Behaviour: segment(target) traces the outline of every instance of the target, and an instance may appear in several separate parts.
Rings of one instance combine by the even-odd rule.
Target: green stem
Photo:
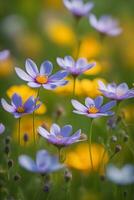
[[[88,136],[88,138],[89,146],[88,144],[89,148],[90,161],[92,169],[93,170],[94,169],[93,166],[92,151],[91,152],[92,138],[92,130],[93,122],[93,118],[91,121],[90,128],[90,132]]]
[[[21,137],[20,130],[21,118],[19,118],[18,125],[18,143],[21,144]]]
[[[75,76],[73,76],[73,98],[75,95],[76,81],[77,77]]]

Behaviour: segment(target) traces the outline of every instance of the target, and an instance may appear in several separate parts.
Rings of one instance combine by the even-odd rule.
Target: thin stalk
[[[88,136],[88,140],[89,146],[88,144],[89,148],[90,161],[92,169],[93,170],[94,169],[93,166],[92,151],[91,152],[92,139],[92,130],[93,124],[93,120],[91,120],[90,128],[90,132]]]
[[[21,118],[19,118],[18,123],[18,143],[21,144],[21,137],[20,128],[21,122]]]
[[[76,83],[76,78],[77,80],[76,76],[73,76],[73,93],[72,94],[74,98],[75,95]]]

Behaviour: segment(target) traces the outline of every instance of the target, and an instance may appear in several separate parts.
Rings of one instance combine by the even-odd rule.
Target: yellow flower
[[[17,86],[19,85],[13,85],[15,86],[11,86],[7,91],[7,95],[10,99],[14,93],[16,93],[22,97],[23,101],[25,101],[31,96],[32,96],[36,97],[37,95],[37,91],[31,88],[30,88],[26,85],[21,85]],[[42,104],[39,109],[34,112],[37,114],[44,114],[46,111],[47,110],[45,105],[43,104]]]
[[[3,60],[0,60],[0,76],[6,76],[10,75],[13,71],[14,62],[12,58],[9,56],[9,57]]]
[[[50,39],[51,40],[55,43],[59,45],[67,46],[71,46],[74,45],[75,41],[75,35],[72,29],[69,25],[66,24],[62,21],[58,19],[50,19],[49,17],[49,21],[46,22],[45,28],[44,28],[47,34]]]
[[[21,143],[19,144],[23,145],[26,145],[33,144],[34,140],[33,131],[33,120],[32,116],[26,116],[21,119],[20,131],[21,135],[21,141],[20,139]],[[37,130],[38,126],[43,125],[46,127],[50,128],[51,123],[51,119],[49,118],[41,119],[36,117],[35,124],[35,130]],[[14,129],[13,133],[13,137],[16,142],[18,142],[18,123],[16,123]],[[26,133],[28,137],[28,141],[26,142],[24,142],[24,136]],[[36,136],[36,139],[38,139],[38,133]]]
[[[81,143],[83,144],[78,144],[75,148],[75,149],[67,151],[66,159],[65,163],[70,167],[83,171],[91,171],[92,169],[91,163],[90,160],[89,152],[89,148],[87,143]],[[93,166],[95,171],[100,171],[98,172],[103,173],[104,169],[104,165],[108,162],[108,154],[105,150],[102,145],[98,144],[92,144],[91,149],[93,162]]]
[[[124,118],[127,122],[133,122],[134,118],[134,105],[129,105],[127,106],[122,109],[121,110],[122,113]]]
[[[79,53],[79,57],[84,57],[88,59],[90,58],[94,58],[100,54],[101,50],[101,46],[100,44],[94,37],[90,36],[87,36],[82,40]]]

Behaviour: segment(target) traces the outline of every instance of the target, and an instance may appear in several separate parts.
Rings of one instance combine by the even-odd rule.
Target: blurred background
[[[85,17],[81,19],[77,27],[74,18],[64,6],[62,0],[18,0],[0,0],[0,51],[7,50],[9,51],[4,58],[0,58],[0,98],[3,97],[9,100],[14,92],[18,92],[25,100],[31,95],[36,96],[36,91],[27,87],[25,83],[16,76],[14,67],[18,66],[24,69],[25,61],[28,58],[33,59],[39,67],[44,60],[49,60],[53,62],[55,71],[60,69],[56,63],[56,58],[68,55],[75,57],[78,50],[78,40],[81,40],[78,56],[85,57],[90,61],[96,61],[97,65],[94,69],[88,71],[77,80],[76,87],[76,97],[82,101],[85,97],[89,96],[94,98],[101,93],[98,90],[98,80],[102,80],[105,82],[115,82],[117,83],[126,82],[132,89],[134,81],[134,9],[134,0],[93,0],[95,5],[92,12],[98,16],[105,14],[109,14],[118,19],[123,30],[122,34],[116,37],[108,37],[101,41],[98,33],[91,27],[87,18]],[[67,163],[73,172],[73,177],[70,189],[71,189],[70,196],[66,199],[94,200],[115,199],[114,192],[116,190],[127,191],[127,199],[130,200],[134,199],[133,186],[118,188],[114,184],[100,180],[100,175],[103,175],[104,168],[96,173],[90,173],[91,169],[88,162],[88,151],[85,143],[75,145],[71,148],[67,149]],[[133,148],[134,142],[133,128],[134,116],[134,101],[131,99],[122,103],[121,107],[121,111],[127,124],[127,130],[123,128],[117,129],[113,132],[106,127],[107,119],[100,119],[95,121],[93,131],[93,145],[94,163],[96,170],[100,165],[100,158],[103,153],[105,144],[108,136],[116,135],[118,139],[117,143],[111,144],[111,149],[114,149],[116,144],[122,145],[122,151],[113,160],[117,165],[121,166],[126,162],[134,163],[134,152]],[[40,97],[43,104],[36,114],[36,127],[42,124],[46,127],[50,127],[51,123],[56,121],[61,125],[70,123],[74,126],[74,131],[81,128],[84,134],[88,134],[90,125],[90,120],[83,117],[72,114],[72,107],[70,103],[72,96],[72,81],[70,76],[69,78],[70,82],[67,86],[57,89],[53,92],[49,91],[41,90]],[[45,195],[42,190],[40,191],[40,182],[34,175],[19,169],[15,165],[15,170],[20,171],[22,178],[18,185],[16,195],[15,192],[16,185],[9,182],[10,191],[16,200],[21,199],[29,199],[32,195],[32,199],[38,199],[34,194],[30,194],[36,189]],[[35,149],[33,145],[32,128],[32,116],[22,118],[21,131],[21,152],[33,155],[35,154]],[[12,135],[13,143],[12,152],[17,148],[17,121],[0,107],[0,122],[4,123],[6,127],[6,135]],[[57,186],[54,182],[54,188],[49,199],[65,199],[66,189],[60,185],[63,184],[63,173],[60,171]],[[47,144],[44,140],[37,138],[39,142],[37,149],[44,148],[48,149],[52,152],[57,153],[56,149]],[[127,144],[123,140],[125,132],[129,133],[129,140]],[[26,132],[29,138],[26,145],[23,139]],[[107,151],[104,160],[105,165],[108,161],[108,153]],[[118,194],[118,199],[123,197],[123,192]],[[4,157],[1,162],[5,164]],[[1,146],[1,152],[3,152],[3,146]],[[16,160],[16,154],[12,155]],[[53,180],[57,180],[56,174]],[[41,195],[40,199],[45,198]]]

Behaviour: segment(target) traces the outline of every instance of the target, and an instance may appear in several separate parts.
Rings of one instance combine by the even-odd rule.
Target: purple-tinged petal
[[[28,98],[24,105],[25,112],[27,112],[31,111],[32,112],[34,107],[36,103],[34,99],[34,97],[30,96],[32,97]]]
[[[50,133],[53,135],[59,135],[61,131],[60,127],[56,124],[53,124],[50,129]]]
[[[52,63],[50,61],[46,61],[41,64],[40,73],[42,75],[47,75],[48,76],[52,73],[53,67]]]
[[[87,108],[82,104],[80,102],[76,100],[71,100],[71,102],[74,108],[79,111],[84,112],[88,111],[87,110]]]
[[[94,4],[91,2],[89,2],[85,4],[84,7],[84,12],[87,13],[94,7]]]
[[[122,83],[117,87],[116,92],[117,96],[122,96],[126,94],[129,90],[128,85],[126,83]]]
[[[95,15],[91,14],[90,13],[89,20],[90,24],[95,28],[98,26],[98,22]]]
[[[19,164],[24,168],[29,171],[34,172],[38,172],[38,170],[36,164],[30,157],[25,155],[21,155],[20,157],[19,155]]]
[[[62,128],[61,129],[61,135],[65,137],[68,137],[72,131],[72,126],[71,125],[67,125]]]
[[[87,64],[88,66],[88,62],[86,58],[79,58],[76,62],[76,68],[81,68],[86,66]]]
[[[98,108],[102,105],[103,101],[103,97],[102,96],[98,96],[94,101],[96,109],[97,108]]]
[[[43,84],[43,88],[44,88],[48,90],[53,90],[58,86],[53,83],[54,84],[49,83],[51,84]]]
[[[47,130],[40,126],[39,126],[37,130],[39,134],[43,137],[47,139],[49,138],[50,134]]]
[[[73,110],[73,114],[74,113],[82,115],[86,115],[87,112],[77,111],[78,110]]]
[[[116,105],[116,101],[111,101],[109,102],[100,108],[100,112],[104,113],[109,110]]]
[[[19,97],[19,95],[15,93],[12,97],[12,103],[16,108],[20,106],[22,106],[22,99],[20,95]]]
[[[40,84],[33,82],[28,82],[27,85],[33,88],[37,88],[41,87],[41,84]]]
[[[95,103],[93,99],[89,97],[88,96],[85,100],[85,104],[88,108],[93,105],[95,105]]]
[[[106,86],[102,81],[98,81],[99,89],[102,90],[107,90]]]
[[[1,101],[2,106],[4,109],[5,110],[8,112],[13,113],[15,110],[15,108],[7,103],[5,99],[2,98]]]
[[[25,65],[26,70],[27,72],[31,77],[35,78],[39,72],[37,67],[35,63],[30,59],[27,59]]]
[[[33,78],[26,73],[26,72],[21,69],[16,67],[15,69],[16,73],[18,76],[20,78],[25,81],[29,81],[27,82],[32,81],[33,81]]]
[[[64,59],[66,68],[67,67],[74,67],[75,63],[73,58],[70,56],[65,56]]]
[[[64,165],[59,163],[59,159],[55,156],[51,156],[51,164],[47,170],[48,173],[51,172],[59,170],[63,168],[64,166]]]
[[[44,150],[41,150],[37,152],[36,157],[36,164],[39,172],[46,172],[46,171],[48,168],[50,164],[51,166],[51,162],[48,152]]]
[[[54,82],[54,81],[58,81],[65,78],[68,74],[66,71],[62,70],[60,71],[59,71],[53,75],[49,77],[49,81]]]
[[[64,59],[58,57],[56,60],[58,65],[63,68],[66,69],[66,68],[65,64]]]
[[[67,142],[68,145],[71,144],[75,143],[80,141],[81,134],[81,130],[79,130],[70,137],[69,138]]]
[[[0,125],[0,135],[5,131],[5,127],[1,122]]]
[[[90,69],[96,65],[95,61],[94,63],[90,63],[85,66],[86,67],[81,68],[81,73],[82,73]]]

